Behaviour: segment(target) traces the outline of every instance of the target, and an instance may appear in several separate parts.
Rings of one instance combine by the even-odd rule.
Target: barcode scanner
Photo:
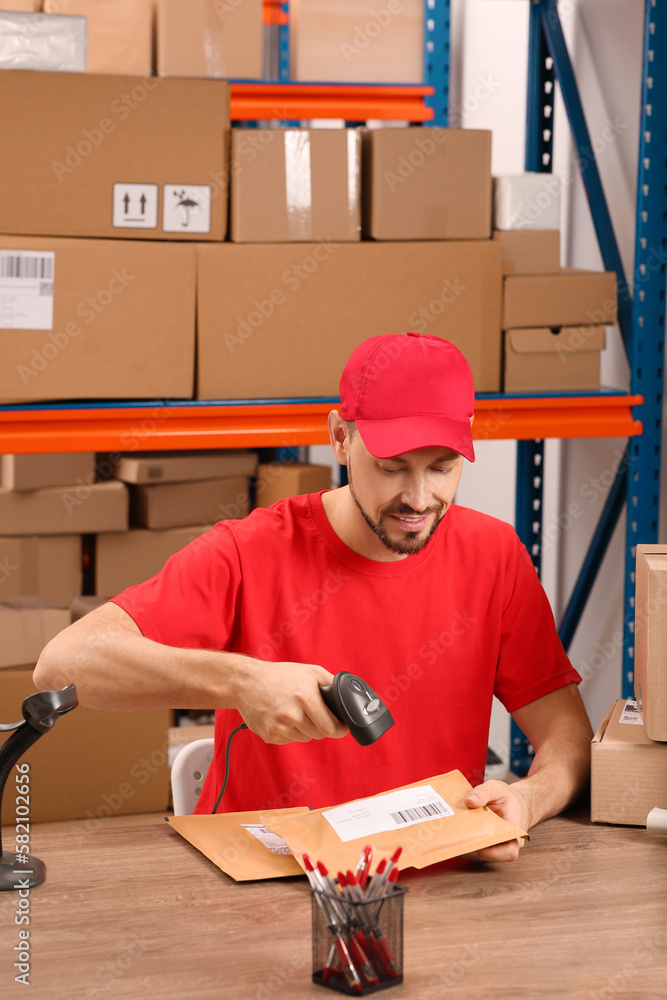
[[[375,742],[395,723],[389,710],[376,693],[365,681],[350,672],[342,671],[336,674],[331,684],[320,687],[320,691],[325,704],[338,719],[349,727],[352,736],[361,746],[368,746]]]
[[[389,710],[370,686],[360,678],[349,672],[343,671],[335,675],[332,684],[319,687],[322,697],[330,711],[342,722],[348,726],[353,737],[361,746],[368,746],[375,742],[395,723]],[[238,731],[249,728],[243,723],[231,731],[227,741],[225,755],[225,767],[223,784],[212,811],[216,813],[227,785],[230,773],[229,766],[230,750],[232,738]]]

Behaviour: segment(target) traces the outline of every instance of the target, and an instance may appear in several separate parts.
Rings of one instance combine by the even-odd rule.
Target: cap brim
[[[356,419],[356,426],[368,451],[375,457],[384,459],[398,456],[422,447],[442,447],[450,449],[460,454],[471,462],[475,461],[470,422],[449,420],[441,417],[420,415],[415,416],[368,420],[361,418]]]

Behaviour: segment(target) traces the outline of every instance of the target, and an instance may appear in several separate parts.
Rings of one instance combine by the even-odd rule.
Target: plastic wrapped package
[[[75,72],[86,72],[87,33],[86,17],[0,11],[0,69]]]

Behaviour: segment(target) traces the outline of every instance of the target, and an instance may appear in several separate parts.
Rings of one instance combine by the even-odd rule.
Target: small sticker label
[[[339,837],[344,842],[373,835],[385,831],[394,831],[405,827],[454,815],[454,811],[438,793],[429,785],[405,789],[361,800],[328,810],[322,813]]]
[[[158,186],[153,184],[115,183],[113,187],[113,202],[112,225],[117,228],[125,228],[156,229],[158,218]]]
[[[284,839],[268,830],[263,824],[241,824],[243,828],[255,837],[276,855],[291,855],[292,853]]]
[[[180,232],[209,233],[211,226],[211,186],[176,185],[163,185],[163,223],[162,228],[164,232]]]
[[[0,329],[53,330],[55,253],[50,251],[22,251],[9,249],[0,251]]]
[[[619,723],[643,725],[643,718],[635,699],[628,698],[619,718]]]

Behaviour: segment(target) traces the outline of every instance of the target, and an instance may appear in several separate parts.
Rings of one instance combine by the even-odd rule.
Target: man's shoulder
[[[245,518],[229,522],[221,522],[222,526],[227,524],[238,544],[254,541],[261,541],[263,545],[270,540],[275,541],[282,539],[289,541],[299,534],[315,530],[314,506],[321,503],[319,494],[306,494],[297,496],[284,498],[267,507],[256,507]]]
[[[471,545],[485,545],[490,544],[514,547],[518,545],[520,541],[513,526],[507,522],[495,517],[473,509],[453,504],[446,515],[448,533]]]
[[[471,508],[461,506],[455,503],[451,507],[447,514],[460,532],[468,531],[472,533],[497,534],[511,536],[516,534],[514,527],[509,523],[498,518]]]

